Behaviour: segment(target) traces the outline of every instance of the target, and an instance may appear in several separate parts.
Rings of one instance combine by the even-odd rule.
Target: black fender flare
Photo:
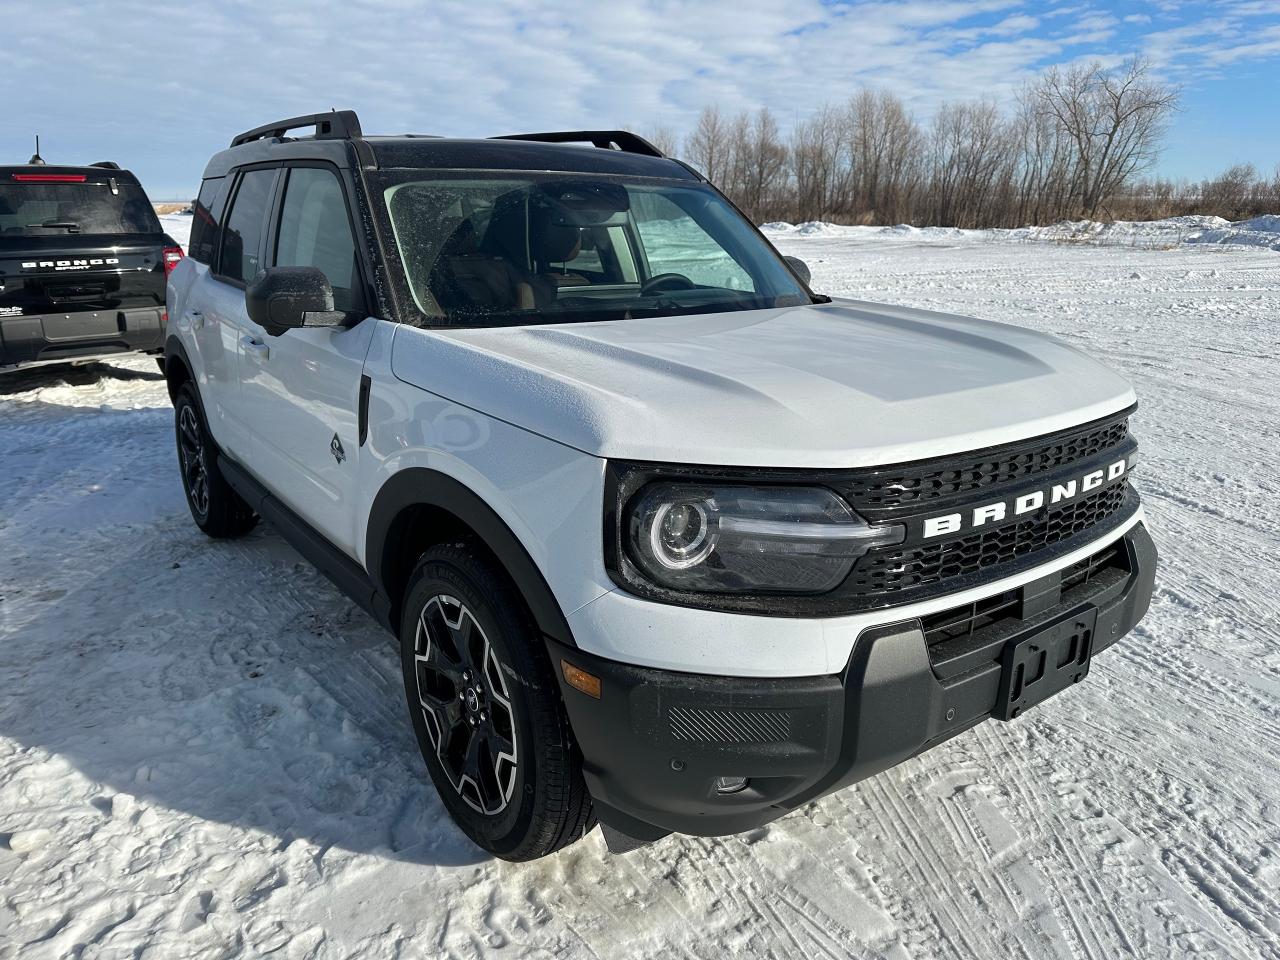
[[[195,378],[195,372],[184,345],[176,334],[171,333],[167,336],[164,348],[164,357],[167,365],[170,359],[177,358],[184,366],[193,382]],[[171,402],[175,399],[173,381],[166,368],[165,374]],[[197,389],[197,398],[200,393]]]
[[[368,517],[365,545],[366,567],[375,589],[379,605],[385,607],[389,625],[394,626],[400,617],[387,582],[387,563],[395,554],[397,531],[392,529],[396,516],[409,507],[437,508],[451,514],[468,527],[498,559],[524,598],[541,633],[566,646],[576,647],[564,613],[538,567],[521,542],[497,513],[479,496],[461,482],[436,470],[415,467],[399,471],[386,481],[376,495]]]

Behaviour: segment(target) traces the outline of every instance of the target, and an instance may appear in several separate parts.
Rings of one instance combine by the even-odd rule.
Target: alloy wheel
[[[179,450],[184,482],[196,513],[202,518],[209,514],[209,485],[203,437],[194,407],[188,403],[182,406],[178,414],[179,437]]]
[[[467,804],[482,815],[498,815],[508,806],[515,788],[518,758],[515,718],[501,664],[479,623],[462,602],[450,596],[436,595],[426,603],[419,617],[415,635],[414,662],[418,704],[435,753],[450,783]]]

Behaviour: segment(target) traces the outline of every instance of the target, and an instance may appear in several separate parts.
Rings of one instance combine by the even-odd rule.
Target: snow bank
[[[1202,243],[1246,246],[1280,250],[1280,215],[1267,215],[1235,223],[1216,216],[1183,216],[1154,221],[1116,221],[1104,223],[1087,220],[1065,221],[1056,224],[1008,229],[963,229],[947,227],[915,227],[904,224],[892,226],[849,226],[817,221],[794,224],[773,221],[760,228],[772,237],[814,237],[885,241],[901,240],[917,242],[941,241],[954,242],[1043,242],[1160,249]]]

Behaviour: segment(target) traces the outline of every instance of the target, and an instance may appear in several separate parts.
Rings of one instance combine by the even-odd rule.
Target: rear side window
[[[226,178],[211,178],[203,181],[193,212],[188,255],[202,263],[212,264],[215,256],[219,225],[225,208],[226,198]]]
[[[34,237],[63,235],[142,234],[161,233],[160,224],[146,195],[138,184],[114,180],[108,178],[100,181],[86,179],[82,182],[21,182],[14,179],[0,182],[0,236]]]
[[[246,172],[240,180],[222,234],[218,271],[223,278],[244,282],[251,280],[261,270],[260,251],[266,219],[266,214],[276,173],[276,169],[260,169]]]
[[[308,266],[321,269],[333,288],[335,309],[352,313],[362,309],[356,249],[342,186],[335,173],[325,168],[299,167],[290,169],[282,206],[274,265],[280,266]]]

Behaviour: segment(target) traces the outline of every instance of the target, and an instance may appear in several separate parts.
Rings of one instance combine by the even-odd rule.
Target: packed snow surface
[[[953,232],[798,228],[770,233],[783,251],[808,260],[820,291],[996,318],[1053,333],[1110,362],[1133,380],[1143,403],[1133,423],[1143,447],[1139,484],[1162,556],[1157,595],[1143,625],[1095,663],[1087,681],[1010,724],[989,722],[916,759],[744,836],[718,840],[672,838],[622,858],[608,858],[598,833],[544,862],[516,866],[489,860],[450,824],[426,777],[406,720],[394,643],[265,526],[240,542],[210,542],[191,524],[178,483],[168,397],[150,359],[5,376],[0,387],[0,958],[383,957],[942,958],[1280,957],[1280,292],[1280,258],[1270,250],[1179,244],[1173,249],[1048,245]]]

